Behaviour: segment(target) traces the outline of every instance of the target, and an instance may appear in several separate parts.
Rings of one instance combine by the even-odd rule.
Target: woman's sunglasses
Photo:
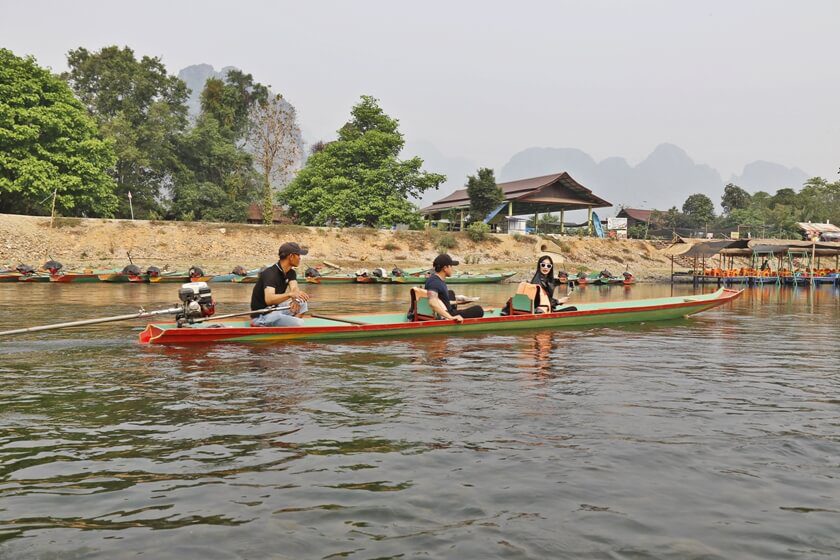
[[[547,262],[543,262],[545,263],[540,263],[539,267],[550,270],[552,268],[552,264]]]

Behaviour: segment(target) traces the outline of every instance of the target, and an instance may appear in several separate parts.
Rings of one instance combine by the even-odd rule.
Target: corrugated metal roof
[[[816,233],[828,233],[826,232],[840,233],[840,228],[836,225],[828,223],[799,222],[797,225],[804,231],[809,234]]]

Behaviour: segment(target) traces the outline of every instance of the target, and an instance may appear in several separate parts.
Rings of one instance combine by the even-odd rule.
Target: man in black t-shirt
[[[260,272],[259,276],[252,293],[250,306],[252,310],[259,310],[271,306],[280,305],[279,309],[272,311],[252,314],[252,326],[302,326],[304,321],[300,318],[308,309],[307,302],[310,296],[299,289],[294,268],[300,265],[301,255],[307,254],[308,250],[293,242],[288,242],[280,245],[278,262]]]
[[[452,259],[449,255],[444,253],[437,256],[433,262],[434,271],[425,282],[424,288],[428,291],[436,292],[438,298],[430,298],[430,304],[437,314],[446,319],[451,319],[460,323],[466,318],[476,318],[483,317],[484,311],[482,307],[477,305],[461,310],[456,310],[450,301],[450,292],[444,280],[452,275],[454,266],[460,263]]]

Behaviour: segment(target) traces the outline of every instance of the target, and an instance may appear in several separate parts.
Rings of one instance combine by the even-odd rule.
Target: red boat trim
[[[608,308],[548,313],[536,315],[519,315],[465,319],[462,324],[487,324],[523,321],[536,322],[553,318],[590,316],[606,314],[633,313],[690,307],[699,307],[698,312],[722,305],[739,296],[742,291],[738,290],[724,289],[721,298],[705,300],[692,300],[692,296],[686,296],[683,302],[679,303],[627,308]],[[344,325],[313,327],[237,327],[212,330],[225,335],[223,339],[201,340],[208,342],[229,340],[241,337],[257,336],[263,334],[286,334],[291,335],[308,334],[362,332],[386,330],[393,331],[403,331],[422,330],[437,326],[453,325],[454,320],[434,320],[430,321],[360,325]],[[150,343],[177,329],[162,329],[150,323],[138,338],[141,343]],[[203,335],[209,329],[183,328],[176,330],[180,338],[189,338]]]

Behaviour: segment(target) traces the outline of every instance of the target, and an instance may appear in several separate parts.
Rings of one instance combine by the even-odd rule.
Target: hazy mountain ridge
[[[759,160],[746,165],[741,175],[733,175],[729,181],[749,191],[762,190],[773,194],[777,189],[788,187],[796,188],[802,185],[810,176],[804,171],[797,167],[788,168],[780,164]]]
[[[696,193],[707,194],[718,206],[726,184],[718,171],[708,165],[695,162],[683,149],[673,144],[663,143],[658,146],[638,165],[632,166],[622,157],[610,157],[598,162],[581,150],[573,148],[529,148],[515,154],[501,169],[497,179],[501,182],[565,171],[596,194],[617,206],[622,205],[633,207],[666,209],[674,206],[681,207],[687,197]],[[742,174],[732,177],[731,181],[749,191],[764,190],[772,193],[783,187],[799,188],[808,176],[803,170],[768,162],[757,161],[746,165]]]

